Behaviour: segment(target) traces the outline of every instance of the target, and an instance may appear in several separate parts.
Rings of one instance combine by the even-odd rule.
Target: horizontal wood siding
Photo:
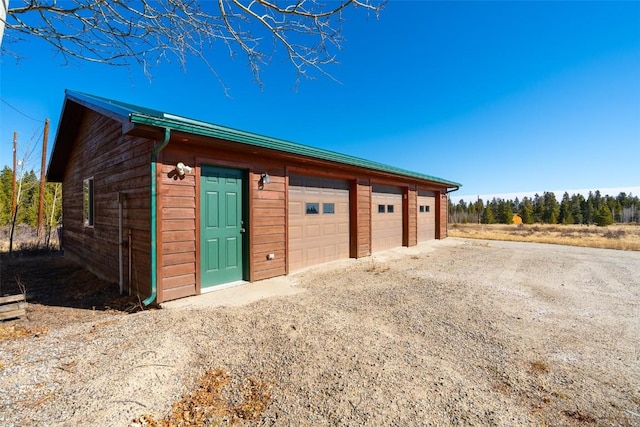
[[[436,193],[436,211],[440,213],[436,218],[436,239],[443,239],[447,237],[448,207],[448,197],[447,193],[443,192],[441,193]]]
[[[248,281],[255,281],[286,274],[286,191],[283,165],[266,159],[253,159],[248,162],[246,154],[206,147],[191,150],[184,145],[179,146],[172,141],[162,153],[162,165],[160,179],[159,226],[163,229],[158,243],[161,268],[159,272],[159,302],[200,293],[199,274],[200,252],[198,230],[199,191],[196,187],[201,165],[208,165],[235,168],[246,171],[247,184],[248,222],[244,227],[249,231],[248,244]],[[175,166],[179,161],[191,166],[193,170],[181,179],[175,176]],[[265,172],[270,174],[270,184],[260,185],[261,174]],[[274,254],[274,259],[268,260],[268,254]]]
[[[247,267],[245,279],[254,281],[287,274],[288,226],[288,175],[293,174],[345,180],[350,181],[350,256],[358,258],[372,255],[372,183],[404,189],[406,198],[403,202],[404,228],[403,243],[411,246],[417,244],[417,186],[425,186],[436,194],[436,238],[446,238],[447,195],[443,186],[415,178],[406,178],[387,172],[377,172],[342,164],[240,144],[173,131],[171,141],[159,155],[156,172],[157,194],[156,224],[157,264],[151,261],[150,192],[150,153],[157,141],[142,136],[122,135],[122,124],[89,109],[83,109],[63,178],[64,246],[66,255],[104,279],[118,283],[118,192],[124,193],[123,217],[124,239],[132,242],[124,252],[125,288],[145,299],[151,294],[150,269],[153,264],[157,275],[157,303],[200,293],[199,176],[202,164],[244,170],[247,181],[246,190]],[[94,178],[95,200],[95,224],[92,228],[83,226],[83,179]],[[194,169],[183,177],[176,176],[175,166],[179,161]],[[263,173],[270,174],[270,184],[261,185],[260,179]],[[127,280],[130,257],[131,261],[131,281]]]
[[[196,229],[196,177],[194,171],[179,177],[175,172],[175,166],[179,161],[192,166],[192,158],[177,157],[168,149],[161,153],[159,166],[157,227],[158,235],[158,303],[183,297],[197,294],[196,270],[197,266]]]
[[[417,192],[415,188],[409,188],[407,193],[408,199],[407,207],[408,211],[408,239],[407,246],[413,246],[417,245],[418,241],[418,211]]]
[[[269,278],[286,274],[286,182],[283,168],[274,165],[266,171],[270,176],[270,184],[259,187],[261,175],[260,169],[255,169],[257,173],[252,173],[250,181],[252,198],[250,205],[251,211],[250,224],[250,242],[251,248],[250,277],[251,281]],[[268,254],[274,254],[274,260],[267,259]],[[261,167],[257,165],[253,167]]]
[[[63,209],[64,215],[63,240],[65,255],[103,279],[117,284],[119,279],[118,252],[118,192],[123,192],[125,196],[123,207],[123,236],[126,241],[131,230],[131,246],[124,249],[124,288],[144,298],[150,294],[149,231],[149,153],[153,142],[143,138],[121,135],[121,123],[85,109],[68,161],[63,181]],[[83,222],[83,180],[94,177],[94,198],[95,202],[94,227],[84,227]],[[132,281],[128,281],[128,250],[131,250],[132,266]]]
[[[352,196],[352,208],[354,211],[352,218],[356,219],[355,237],[356,241],[354,258],[359,258],[371,255],[371,188],[370,183],[366,180],[356,180],[353,188],[355,189],[355,201]]]

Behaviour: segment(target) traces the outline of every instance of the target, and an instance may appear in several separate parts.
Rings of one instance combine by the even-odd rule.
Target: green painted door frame
[[[246,216],[245,175],[243,170],[203,165],[201,169],[200,190],[201,203],[200,222],[201,244],[201,289],[242,280],[246,277],[248,267],[247,250]]]

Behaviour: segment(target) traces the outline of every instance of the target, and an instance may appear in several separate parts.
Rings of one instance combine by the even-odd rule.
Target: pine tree
[[[495,218],[492,210],[489,204],[483,210],[482,218],[481,222],[484,224],[494,224],[495,222]]]
[[[542,217],[542,222],[549,224],[557,224],[560,211],[560,207],[553,192],[544,192],[543,196],[544,202],[544,207]]]
[[[22,176],[21,189],[20,208],[18,212],[17,224],[25,224],[36,227],[37,222],[38,198],[38,179],[34,171],[32,170]]]
[[[5,166],[0,173],[0,226],[7,226],[11,221],[12,195],[12,189],[13,171],[7,166]]]
[[[498,203],[498,222],[505,224],[513,224],[513,210],[511,201],[507,201],[500,199]]]
[[[595,211],[594,204],[594,197],[592,192],[589,192],[588,197],[583,204],[583,210],[582,208],[584,222],[587,224],[593,224],[594,220]]]
[[[528,197],[525,197],[521,203],[521,207],[519,211],[521,217],[524,224],[534,224],[534,210],[533,205],[531,201]]]
[[[534,222],[540,223],[544,223],[544,213],[545,209],[544,202],[544,198],[541,197],[536,193],[532,202],[533,206],[533,210]]]
[[[563,224],[574,224],[574,220],[573,215],[571,211],[571,207],[569,195],[566,191],[563,196],[562,201],[560,207],[559,221]]]
[[[582,210],[582,204],[584,201],[584,197],[579,194],[574,194],[571,198],[570,203],[570,207],[571,213],[574,219],[574,224],[583,224],[584,220]]]
[[[606,203],[601,203],[601,205],[597,212],[595,216],[595,222],[597,226],[607,226],[613,224],[614,220],[610,210]]]

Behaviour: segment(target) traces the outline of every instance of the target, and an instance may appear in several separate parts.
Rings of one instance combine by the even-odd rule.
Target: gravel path
[[[127,426],[144,413],[161,420],[184,394],[191,392],[206,370],[220,368],[231,378],[225,398],[239,400],[249,381],[269,386],[270,404],[252,421],[239,421],[239,425],[343,426],[472,425],[640,425],[640,253],[526,243],[449,239],[326,266],[289,276],[304,291],[295,295],[267,298],[240,307],[176,307],[127,315],[100,315],[97,320],[71,323],[41,336],[0,341],[0,426]]]

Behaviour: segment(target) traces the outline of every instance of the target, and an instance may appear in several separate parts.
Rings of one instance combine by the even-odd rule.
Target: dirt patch
[[[143,425],[148,419],[161,425],[178,425],[197,408],[208,411],[203,425],[333,425],[640,425],[640,315],[640,253],[634,252],[495,241],[486,246],[459,239],[450,239],[299,273],[295,280],[307,291],[297,295],[266,299],[245,306],[207,308],[181,307],[124,315],[116,311],[42,305],[44,310],[64,309],[82,312],[70,320],[51,323],[47,334],[0,341],[0,424],[8,426],[29,425]],[[28,322],[38,322],[35,311]]]
[[[86,270],[82,270],[78,265],[58,255],[21,256],[13,257],[3,254],[0,259],[0,296],[17,294],[25,290],[28,298],[27,318],[12,322],[14,328],[31,330],[56,329],[74,322],[92,321],[106,314],[127,313],[141,309],[138,299],[120,295],[117,284],[100,280]]]

